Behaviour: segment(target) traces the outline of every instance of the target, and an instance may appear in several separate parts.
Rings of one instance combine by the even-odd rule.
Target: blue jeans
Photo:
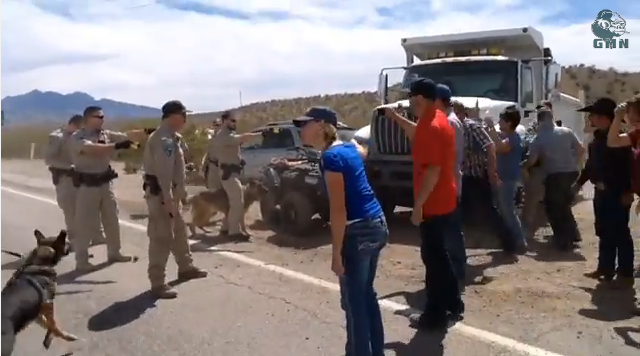
[[[503,180],[499,188],[497,188],[497,200],[500,213],[508,229],[514,246],[526,246],[526,242],[521,222],[518,216],[515,201],[517,186],[517,181]]]
[[[388,228],[384,216],[375,218],[357,222],[347,226],[342,251],[344,274],[340,279],[341,305],[346,317],[347,339],[344,353],[348,356],[384,356],[384,332],[381,313],[374,287],[374,281],[380,252],[387,242]]]
[[[445,246],[449,254],[452,264],[454,272],[458,281],[464,281],[466,277],[466,267],[467,259],[464,235],[462,229],[460,198],[458,200],[458,204],[452,218],[451,228],[452,230],[450,236],[445,241]]]

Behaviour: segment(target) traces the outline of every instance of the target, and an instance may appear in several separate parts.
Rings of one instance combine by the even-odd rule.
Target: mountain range
[[[2,99],[1,105],[6,125],[18,125],[48,122],[63,122],[75,114],[81,114],[86,106],[95,105],[102,107],[109,117],[118,120],[124,120],[134,118],[159,116],[161,111],[155,108],[107,99],[97,99],[90,95],[82,92],[75,92],[68,94],[63,94],[51,91],[34,90],[21,95],[9,96]]]

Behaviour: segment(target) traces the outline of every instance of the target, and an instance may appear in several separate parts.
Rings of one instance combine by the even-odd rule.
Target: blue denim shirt
[[[500,138],[504,139],[508,139],[510,148],[508,152],[501,153],[497,154],[497,171],[500,179],[506,181],[520,181],[520,165],[522,158],[522,140],[520,136],[516,131],[506,136]]]

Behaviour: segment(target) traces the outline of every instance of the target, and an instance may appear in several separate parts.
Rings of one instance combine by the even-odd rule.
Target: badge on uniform
[[[171,138],[163,138],[163,149],[166,155],[169,157],[173,154],[174,148],[174,144]]]

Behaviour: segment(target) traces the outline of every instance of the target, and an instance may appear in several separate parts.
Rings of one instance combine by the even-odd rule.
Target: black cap
[[[190,112],[181,101],[177,100],[172,100],[167,102],[161,107],[163,117],[166,117],[170,115],[179,114],[185,114],[189,112]]]
[[[552,109],[553,107],[552,103],[548,100],[542,100],[540,104],[536,106],[536,110],[540,110],[545,108]]]
[[[613,99],[605,97],[606,98],[600,98],[598,99],[590,105],[584,107],[575,111],[579,112],[583,112],[600,115],[607,116],[613,118],[615,115],[615,111],[617,104]]]
[[[324,122],[332,125],[337,126],[338,121],[338,117],[337,113],[333,110],[327,107],[321,106],[315,106],[308,109],[303,116],[300,117],[293,120],[293,124],[297,127],[302,127],[307,123],[313,121],[320,122]]]
[[[437,97],[437,87],[435,82],[429,79],[423,78],[419,78],[411,83],[409,89],[409,96],[422,96],[427,99],[435,100]]]

